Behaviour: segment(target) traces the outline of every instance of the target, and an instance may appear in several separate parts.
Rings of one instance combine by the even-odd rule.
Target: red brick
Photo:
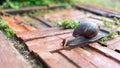
[[[27,24],[32,23],[35,25],[34,28],[35,26],[38,30],[44,28],[44,26],[42,26],[43,23],[31,17],[27,16],[19,16],[22,18],[22,22]],[[16,21],[19,22],[19,21],[20,20]],[[34,27],[32,26],[30,26],[32,27]]]
[[[79,48],[75,48],[74,51],[81,56],[85,58],[83,59],[85,59],[89,62],[93,64],[98,68],[98,67],[103,68],[119,68],[120,66],[119,62],[112,59],[111,58],[111,57],[105,55],[95,49],[89,47],[85,49]]]
[[[17,22],[21,22],[23,20],[21,16],[17,15],[15,17],[14,15],[14,20],[19,21]]]
[[[118,17],[119,19],[120,14],[119,16],[119,11],[107,8],[99,6],[93,5],[79,4],[77,5],[73,5],[75,6],[82,9],[92,12],[96,14],[103,15],[101,16],[114,17]]]
[[[28,30],[26,29],[21,25],[17,24],[15,20],[14,19],[7,16],[2,16],[2,19],[8,22],[9,27],[13,29],[14,31],[19,32],[26,32]]]
[[[23,24],[24,27],[29,31],[36,31],[37,29],[33,27],[28,24]]]
[[[40,31],[39,32],[51,31],[57,30],[56,31],[61,29],[59,28],[42,28],[38,30]],[[25,32],[23,33],[18,33],[16,34],[18,38],[28,34],[32,33],[30,32]],[[38,32],[39,31],[32,31],[33,34],[34,33]]]
[[[72,19],[79,20],[84,17],[85,17],[85,14],[81,11],[73,9],[65,9],[67,10],[63,10],[49,13],[44,15],[44,18],[47,20],[53,20],[50,22],[55,21],[60,21],[66,19]]]
[[[117,42],[111,45],[108,45],[108,47],[114,50],[116,50],[120,52],[120,42]]]
[[[108,47],[114,50],[116,50],[120,51],[120,44],[119,46],[120,42],[120,36],[119,36],[115,38],[107,41],[106,44],[107,42]]]
[[[77,53],[74,51],[73,50],[74,49],[69,50],[65,50],[59,51],[68,58],[74,63],[79,67],[77,68],[96,68],[96,66],[91,63],[85,59],[85,58],[81,56]]]
[[[117,37],[110,40],[106,41],[107,45],[113,45],[118,42],[120,41],[120,36]]]
[[[120,11],[110,8],[101,6],[99,5],[100,6],[96,5],[88,4],[87,5],[83,4],[79,4],[78,6],[84,6],[94,8],[93,10],[98,9],[102,11],[111,12],[116,14],[120,12]]]
[[[5,37],[0,31],[0,67],[3,68],[32,68],[28,62],[22,57],[14,47],[14,46],[9,43],[8,40],[7,41]]]
[[[42,22],[50,27],[54,27],[55,25],[55,23],[51,22],[50,22],[46,20],[42,17],[41,16],[38,16],[34,17],[34,18]]]
[[[21,38],[22,40],[26,41],[34,39],[37,39],[50,36],[58,35],[68,33],[72,33],[74,31],[71,29],[67,29],[69,30],[51,30],[47,31],[49,30],[43,31],[38,31],[40,30],[32,32],[28,32],[24,34],[18,34],[17,36]]]
[[[98,50],[99,51],[100,51],[106,55],[115,59],[116,60],[120,62],[120,56],[119,58],[120,54],[111,49],[107,48],[109,47],[104,47],[97,43],[91,43],[93,44],[89,44],[90,46]]]
[[[39,58],[43,58],[41,59],[44,60],[45,63],[51,68],[78,68],[75,66],[65,58],[58,53],[54,53],[44,52],[40,52],[37,54],[41,57]]]
[[[65,34],[56,36],[43,38],[30,41],[25,42],[25,43],[30,50],[31,51],[36,52],[40,52],[41,50],[41,52],[45,51],[49,52],[47,51],[54,51],[59,50],[64,48],[62,44],[64,38],[65,39],[67,37],[71,36],[71,33],[67,34]]]
[[[62,5],[58,4],[48,4],[48,8],[57,8],[64,7],[64,5],[60,4]]]

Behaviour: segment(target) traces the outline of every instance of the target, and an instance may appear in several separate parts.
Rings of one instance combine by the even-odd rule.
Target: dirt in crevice
[[[15,47],[20,53],[20,55],[21,53],[23,57],[30,63],[33,68],[45,68],[45,64],[41,61],[37,59],[39,58],[33,54],[33,53],[29,51],[27,47],[22,41],[15,37],[11,38],[9,40]]]

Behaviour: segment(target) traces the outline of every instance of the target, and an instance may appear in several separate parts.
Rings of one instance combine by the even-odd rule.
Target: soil
[[[9,38],[9,40],[14,46],[21,54],[32,66],[34,68],[45,68],[47,66],[42,62],[40,61],[42,60],[37,59],[38,57],[32,54],[34,54],[34,53],[29,51],[27,47],[26,47],[24,43],[21,42],[23,41],[17,41],[19,40],[15,37],[11,38]]]

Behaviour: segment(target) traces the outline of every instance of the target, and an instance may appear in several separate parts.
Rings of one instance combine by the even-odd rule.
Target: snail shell
[[[92,38],[96,36],[100,30],[100,26],[96,23],[91,21],[81,21],[77,27],[77,29],[76,27],[73,33],[73,35],[74,37],[83,36],[87,38]]]

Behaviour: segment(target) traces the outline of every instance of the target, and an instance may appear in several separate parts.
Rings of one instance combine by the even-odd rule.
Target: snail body
[[[77,27],[75,29],[73,33],[73,35],[74,37],[83,36],[87,38],[92,38],[96,36],[99,32],[100,30],[100,26],[98,24],[91,21],[81,21]]]

